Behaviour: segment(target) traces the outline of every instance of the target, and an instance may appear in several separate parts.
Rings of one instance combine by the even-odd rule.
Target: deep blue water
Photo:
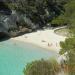
[[[29,44],[21,42],[8,40],[9,41],[0,42],[0,75],[23,75],[23,70],[26,64],[32,61],[37,60],[42,58],[47,59],[49,59],[51,57],[57,57],[58,55],[58,54],[52,51],[49,51],[42,48],[40,48],[36,46]]]

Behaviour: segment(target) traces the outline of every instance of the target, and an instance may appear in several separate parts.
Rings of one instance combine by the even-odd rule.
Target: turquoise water
[[[9,41],[0,42],[0,75],[23,75],[23,70],[26,64],[32,61],[37,60],[42,58],[47,59],[49,59],[51,57],[56,57],[59,55],[56,53],[51,51],[45,50],[42,48],[38,48],[36,45],[36,47],[30,44],[22,43],[22,42],[7,40]]]

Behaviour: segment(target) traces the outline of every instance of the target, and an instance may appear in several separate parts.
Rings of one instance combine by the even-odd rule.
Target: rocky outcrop
[[[38,25],[36,25],[33,23],[32,22],[29,18],[27,18],[25,14],[18,13],[14,11],[13,11],[11,15],[1,15],[0,18],[0,28],[3,30],[0,32],[4,32],[9,33],[7,34],[11,37],[13,37],[24,34],[25,33],[29,33],[37,29],[38,27]],[[13,12],[14,12],[14,13],[13,14]]]
[[[4,38],[5,37],[9,37],[7,33],[3,32],[0,32],[0,39]]]
[[[38,24],[33,23],[29,16],[27,16],[27,15],[20,12],[16,12],[15,10],[10,10],[7,5],[3,2],[1,2],[0,5],[0,35],[1,33],[0,37],[4,36],[5,35],[9,35],[7,36],[13,37],[24,34],[25,33],[29,33],[41,27],[38,26],[40,25]]]

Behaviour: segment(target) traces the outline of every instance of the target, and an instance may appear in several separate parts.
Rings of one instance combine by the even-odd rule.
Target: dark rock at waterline
[[[2,39],[6,37],[9,37],[6,33],[2,32],[0,32],[0,39]]]

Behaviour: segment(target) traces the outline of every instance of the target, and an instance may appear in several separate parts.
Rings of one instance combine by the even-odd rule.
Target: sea
[[[0,42],[0,75],[25,75],[23,73],[23,69],[27,67],[26,66],[27,64],[32,62],[33,61],[43,59],[47,60],[48,59],[49,60],[51,58],[57,58],[59,56],[56,52],[51,50],[47,50],[43,48],[41,48],[37,46],[31,44],[18,41],[11,40],[8,40]]]

